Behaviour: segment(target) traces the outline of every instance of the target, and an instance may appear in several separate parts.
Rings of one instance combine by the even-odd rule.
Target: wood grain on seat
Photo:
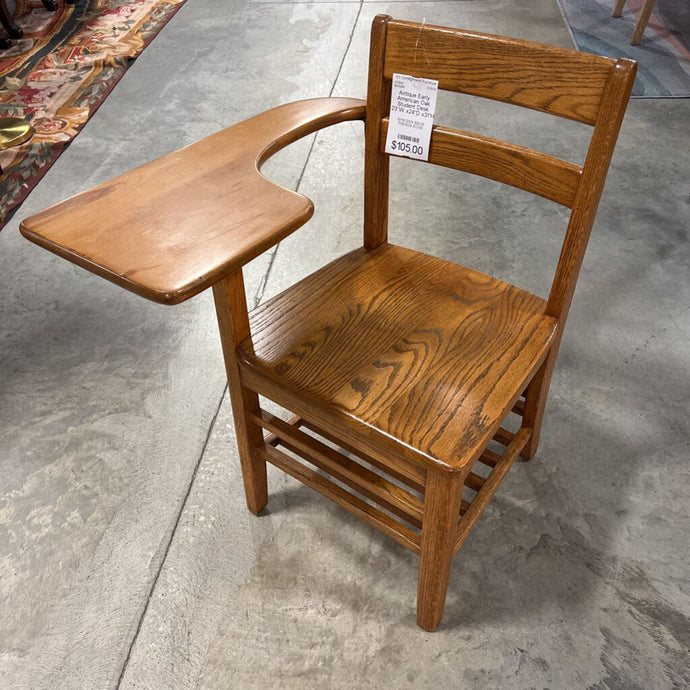
[[[433,257],[386,243],[373,251],[360,249],[343,256],[251,313],[252,336],[239,347],[242,374],[253,388],[274,398],[277,388],[286,390],[293,410],[306,406],[321,423],[357,426],[367,438],[411,459],[415,458],[432,467],[458,471],[476,459],[544,357],[556,331],[556,320],[544,315],[544,300],[490,276]]]

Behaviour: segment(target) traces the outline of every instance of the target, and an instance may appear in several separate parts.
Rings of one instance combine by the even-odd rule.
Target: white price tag
[[[392,77],[392,85],[390,119],[385,148],[386,153],[428,161],[430,139],[432,130],[438,87],[438,81],[394,73]]]

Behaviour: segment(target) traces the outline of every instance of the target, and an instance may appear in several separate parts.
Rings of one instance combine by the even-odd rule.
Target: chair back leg
[[[525,393],[525,405],[524,405],[522,426],[532,430],[531,435],[520,454],[523,459],[528,460],[532,459],[537,451],[539,443],[542,424],[552,376],[559,350],[563,329],[559,328],[554,341],[545,360],[533,377]]]

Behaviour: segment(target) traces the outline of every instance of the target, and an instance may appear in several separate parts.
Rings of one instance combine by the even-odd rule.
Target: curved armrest
[[[305,223],[314,212],[310,199],[269,181],[259,173],[259,165],[283,147],[314,131],[339,122],[365,119],[365,102],[359,99],[323,98],[300,101],[280,106],[221,131],[183,149],[173,152],[47,209],[21,222],[20,230],[25,237],[51,251],[138,294],[161,303],[176,304],[195,295],[265,251]]]

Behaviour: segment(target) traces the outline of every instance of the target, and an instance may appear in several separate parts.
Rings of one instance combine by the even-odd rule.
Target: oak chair
[[[165,156],[25,220],[20,229],[32,241],[140,295],[165,304],[177,304],[212,286],[221,336],[248,507],[257,515],[267,503],[267,461],[336,502],[420,556],[416,620],[431,632],[441,622],[452,559],[519,454],[529,460],[537,450],[547,392],[577,277],[634,77],[635,64],[507,38],[377,17],[372,28],[367,100],[317,99],[280,106]],[[395,71],[438,80],[440,88],[507,102],[591,125],[594,131],[584,166],[480,135],[434,126],[429,162],[483,176],[530,191],[573,210],[547,302],[494,277],[387,242],[389,156],[384,153],[392,75]],[[306,222],[313,212],[310,200],[264,179],[257,168],[278,149],[326,125],[365,118],[364,246],[339,258],[248,314],[241,267]],[[261,408],[259,394],[276,402],[293,415],[287,422]],[[502,424],[511,411],[521,417],[520,430],[511,434]]]

